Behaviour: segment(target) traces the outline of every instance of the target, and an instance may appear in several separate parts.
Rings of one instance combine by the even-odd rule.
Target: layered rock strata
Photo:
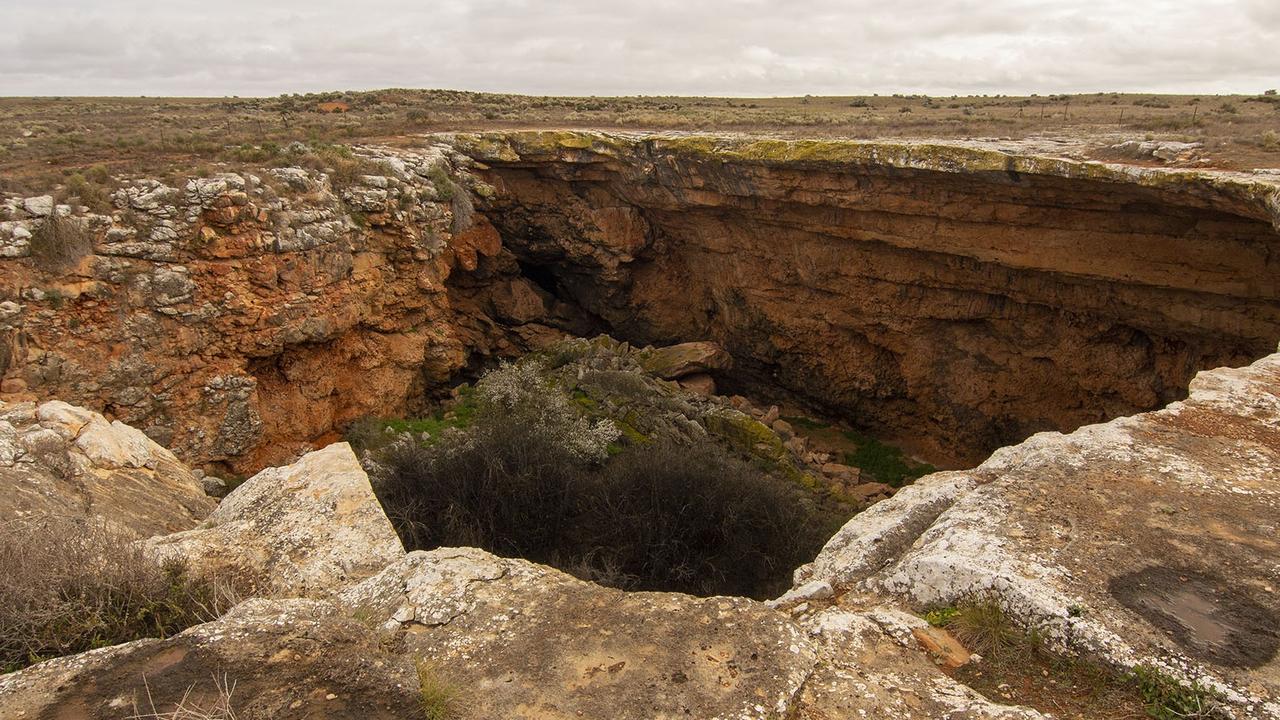
[[[1246,363],[1272,350],[1280,336],[1280,186],[1265,175],[1153,170],[1041,157],[991,143],[943,144],[620,135],[586,132],[459,135],[452,144],[488,167],[480,173],[497,191],[479,205],[500,232],[504,245],[552,291],[606,321],[614,335],[640,343],[714,338],[737,359],[737,384],[762,395],[782,393],[895,435],[945,460],[964,464],[1040,430],[1062,430],[1166,404],[1182,395],[1197,369]]]
[[[605,332],[641,344],[711,339],[724,346],[738,363],[714,371],[723,391],[796,401],[892,436],[936,461],[966,466],[1039,430],[1063,430],[1161,406],[1184,396],[1188,380],[1201,368],[1244,365],[1269,351],[1280,337],[1276,221],[1280,208],[1274,175],[1138,168],[1056,158],[1013,144],[772,140],[569,132],[428,136],[415,147],[356,149],[371,174],[353,177],[286,166],[175,180],[127,180],[107,215],[57,204],[50,195],[0,202],[0,395],[10,400],[67,399],[134,425],[187,460],[217,472],[248,473],[331,442],[358,416],[408,414],[495,356],[516,355],[561,337]],[[42,227],[63,216],[88,235],[92,250],[67,267],[41,262]],[[715,384],[699,376],[689,381],[708,392]]]

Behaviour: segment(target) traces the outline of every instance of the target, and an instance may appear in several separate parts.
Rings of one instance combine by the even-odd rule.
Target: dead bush
[[[238,599],[237,585],[227,579],[198,575],[182,559],[158,560],[146,554],[127,534],[101,523],[51,519],[36,521],[11,521],[0,524],[0,594],[0,668],[7,672],[47,659],[149,637],[167,637],[190,626],[215,619]]]
[[[75,217],[59,215],[55,212],[43,220],[34,230],[30,241],[32,258],[40,269],[52,273],[61,273],[77,265],[79,261],[93,251],[93,241],[91,235]]]

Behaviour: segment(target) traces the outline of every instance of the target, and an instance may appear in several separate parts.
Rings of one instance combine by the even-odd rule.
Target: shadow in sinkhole
[[[378,421],[351,428],[347,437],[360,452],[377,495],[407,549],[471,546],[556,567],[581,578],[625,590],[675,591],[704,596],[735,595],[763,599],[776,596],[790,587],[793,568],[809,561],[858,506],[804,472],[769,429],[752,418],[643,372],[635,362],[636,350],[606,338],[573,341],[485,374],[474,387],[463,386],[445,412],[419,420]]]

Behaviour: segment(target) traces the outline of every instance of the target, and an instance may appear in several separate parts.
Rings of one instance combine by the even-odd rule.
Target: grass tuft
[[[420,703],[424,720],[455,720],[461,716],[463,695],[459,687],[443,679],[433,663],[421,661],[416,665],[420,688]]]

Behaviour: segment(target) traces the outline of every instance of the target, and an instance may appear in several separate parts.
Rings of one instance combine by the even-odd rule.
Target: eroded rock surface
[[[932,475],[854,518],[796,578],[805,583],[825,581],[837,588],[900,598],[917,608],[947,605],[969,596],[990,594],[1058,645],[1094,653],[1126,667],[1144,664],[1221,689],[1243,717],[1280,717],[1280,483],[1280,355],[1271,355],[1245,368],[1206,371],[1195,378],[1189,398],[1160,411],[1081,428],[1070,434],[1043,433],[997,453],[973,471]]]
[[[332,605],[318,600],[255,600],[246,601],[218,620],[192,628],[166,640],[142,640],[43,663],[0,678],[0,720],[51,720],[65,718],[112,720],[127,717],[180,717],[381,718],[402,720],[421,716],[418,680],[412,659],[389,654],[380,647],[380,636],[365,625],[339,614]],[[186,713],[173,713],[180,704]]]
[[[1274,175],[1126,167],[1047,156],[1031,144],[820,141],[538,132],[428,137],[417,148],[357,148],[379,168],[344,184],[304,168],[241,169],[176,184],[132,178],[113,197],[115,211],[100,215],[58,206],[94,240],[94,251],[69,270],[42,268],[31,257],[32,234],[55,211],[47,197],[7,198],[0,223],[0,393],[11,399],[64,398],[134,425],[194,464],[244,473],[323,445],[359,416],[402,416],[491,357],[519,355],[570,334],[609,332],[642,345],[713,339],[739,360],[729,389],[783,394],[900,435],[920,450],[962,466],[1040,430],[1064,430],[1159,406],[1181,397],[1197,369],[1246,363],[1273,349],[1280,332],[1275,244],[1280,201]]]
[[[785,714],[814,664],[814,649],[800,630],[783,616],[743,598],[700,598],[668,593],[627,593],[580,581],[555,570],[470,549],[441,549],[429,553],[417,552],[343,595],[343,601],[365,615],[388,618],[388,629],[405,630],[404,651],[433,658],[457,682],[473,691],[473,707],[479,717],[573,718],[580,717],[641,718],[688,716],[725,719],[770,718]]]
[[[943,460],[978,462],[990,451],[1043,430],[1062,430],[1164,405],[1180,397],[1197,369],[1245,364],[1272,350],[1280,336],[1279,185],[1262,175],[1144,169],[1031,155],[982,143],[866,142],[560,132],[518,132],[458,136],[454,144],[489,167],[482,174],[497,190],[479,205],[523,264],[554,275],[559,295],[607,321],[617,336],[647,344],[711,338],[738,360],[736,378],[760,394],[782,391],[878,429],[894,431]]]
[[[187,529],[201,521],[215,507],[189,469],[170,452],[145,436],[142,432],[119,421],[110,422],[97,413],[56,400],[42,404],[0,402],[0,519],[22,519],[55,516],[73,519],[97,518],[145,537]]]
[[[192,530],[151,540],[149,547],[162,554],[178,553],[205,570],[220,570],[252,580],[263,593],[293,597],[324,597],[371,575],[404,554],[403,547],[371,489],[368,478],[348,444],[340,442],[310,453],[288,466],[263,470],[231,493],[204,522]]]
[[[323,173],[295,168],[274,168],[190,178],[172,186],[153,180],[125,179],[110,214],[77,213],[66,219],[90,239],[93,250],[68,269],[43,266],[31,253],[29,238],[45,220],[37,208],[9,207],[18,216],[0,223],[0,396],[13,400],[63,399],[134,425],[196,466],[243,475],[332,442],[344,425],[364,415],[397,416],[422,403],[426,392],[452,386],[451,375],[468,364],[470,354],[523,353],[545,331],[537,305],[521,294],[515,320],[495,324],[493,290],[516,274],[499,263],[469,286],[463,277],[501,248],[496,234],[483,217],[473,215],[464,197],[478,187],[456,165],[468,162],[439,144],[413,150],[360,149],[373,173],[342,186]],[[447,185],[453,200],[444,200],[435,184]]]

